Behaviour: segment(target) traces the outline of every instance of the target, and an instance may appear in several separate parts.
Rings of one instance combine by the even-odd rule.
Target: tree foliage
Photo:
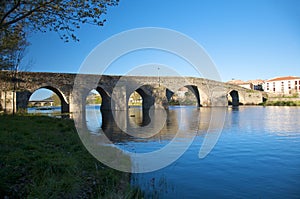
[[[103,26],[105,20],[101,16],[106,13],[108,7],[117,5],[119,0],[79,0],[75,1],[67,0],[0,0],[0,69],[10,68],[11,62],[10,56],[17,50],[27,45],[26,40],[26,36],[32,32],[38,31],[40,32],[53,31],[58,33],[61,39],[67,42],[71,40],[79,41],[74,32],[83,24],[90,24],[99,26]]]
[[[26,48],[29,45],[23,32],[20,28],[17,27],[12,30],[11,28],[0,32],[0,64],[1,64],[0,68],[10,70],[15,70],[19,65],[20,61],[22,58]]]
[[[61,38],[68,42],[70,39],[77,40],[77,38],[74,33],[75,30],[80,28],[81,25],[85,23],[94,25],[103,26],[105,19],[102,18],[102,14],[106,14],[108,6],[114,6],[118,4],[118,0],[79,0],[75,1],[65,0],[8,0],[0,2],[0,30],[18,26],[21,27],[26,28],[26,31],[39,31],[43,32],[50,31],[54,31],[60,33]]]
[[[86,99],[86,104],[102,104],[102,99],[100,95],[98,94],[97,94],[90,92]]]
[[[61,101],[59,97],[58,98],[58,94],[57,96],[54,92],[51,97],[47,98],[50,99],[52,99],[54,102],[54,106],[61,106]]]

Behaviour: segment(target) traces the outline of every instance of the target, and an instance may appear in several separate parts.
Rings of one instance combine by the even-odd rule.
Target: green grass
[[[267,106],[300,106],[300,101],[267,101],[265,102],[260,104],[260,105]]]
[[[299,98],[299,94],[297,93],[295,93],[291,95],[283,95],[285,94],[274,96],[269,97],[271,98]]]
[[[134,189],[130,188],[129,179],[129,174],[117,171],[107,167],[102,164],[89,154],[82,144],[75,129],[73,121],[68,119],[59,119],[40,116],[0,115],[0,198],[7,196],[10,198],[141,198],[141,193]]]

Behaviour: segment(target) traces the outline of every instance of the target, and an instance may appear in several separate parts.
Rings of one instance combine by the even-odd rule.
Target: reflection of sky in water
[[[146,193],[146,197],[171,198],[299,198],[300,176],[300,131],[299,124],[300,108],[290,107],[240,107],[236,109],[228,108],[224,128],[221,136],[218,142],[210,154],[205,159],[199,159],[197,155],[203,140],[203,136],[197,136],[190,148],[178,160],[167,167],[154,172],[142,174],[134,174],[132,180],[133,184],[141,186]],[[205,121],[204,115],[209,116],[210,109],[202,109],[200,116]]]
[[[277,133],[283,135],[291,135],[295,133],[299,133],[300,135],[300,108],[296,107],[281,107],[283,108],[277,107],[266,107],[266,112],[267,112],[265,120],[265,127],[267,131]],[[298,132],[295,132],[295,126],[298,126]]]
[[[151,199],[155,192],[159,198],[196,198],[200,196],[204,198],[295,198],[300,195],[298,190],[300,175],[300,130],[299,126],[300,118],[300,107],[273,107],[241,106],[237,108],[224,108],[227,112],[222,133],[216,145],[208,156],[203,159],[197,157],[210,120],[220,120],[221,118],[211,118],[212,108],[198,108],[187,107],[183,109],[176,107],[170,107],[166,123],[159,134],[148,138],[132,138],[122,135],[114,123],[108,120],[106,126],[109,139],[113,140],[117,147],[133,153],[143,153],[157,150],[167,145],[174,137],[178,129],[187,132],[177,139],[178,143],[187,141],[190,135],[199,127],[200,131],[191,145],[180,158],[170,165],[157,171],[143,174],[132,174],[132,184],[139,185]],[[130,109],[127,120],[125,115],[118,115],[123,125],[132,124],[141,125],[143,118],[142,109]],[[89,129],[97,131],[100,126],[101,117],[99,108],[87,107],[87,116]],[[162,161],[158,157],[157,161]]]
[[[45,110],[33,107],[34,108],[27,108],[27,113],[32,114],[36,114],[40,115],[51,116],[59,118],[61,117],[61,107],[56,107],[52,106],[54,107],[50,107],[50,109],[47,109]],[[44,107],[39,107],[42,108]]]
[[[101,127],[102,121],[102,116],[100,112],[100,105],[87,105],[86,108],[86,116],[87,126],[88,130],[89,130],[93,133],[97,133]]]
[[[227,116],[227,121],[224,128],[231,128],[232,124],[236,124],[241,127],[245,128],[248,131],[254,133],[260,133],[261,131],[265,131],[271,134],[276,134],[280,136],[300,136],[300,107],[244,107],[240,106],[237,110],[233,109],[229,109]],[[246,111],[247,111],[247,114],[240,114]]]

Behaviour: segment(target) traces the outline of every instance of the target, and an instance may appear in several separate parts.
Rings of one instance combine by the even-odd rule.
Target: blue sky
[[[35,33],[30,36],[31,45],[24,61],[33,60],[34,64],[30,71],[69,72],[76,73],[87,56],[97,45],[115,34],[134,28],[151,27],[161,27],[175,30],[189,36],[200,44],[214,61],[223,81],[227,81],[233,78],[245,80],[256,79],[267,79],[277,76],[284,76],[291,75],[300,76],[300,1],[294,0],[229,0],[225,1],[217,0],[209,0],[205,1],[199,0],[182,1],[160,0],[120,0],[120,4],[116,7],[110,7],[104,18],[108,19],[103,27],[85,26],[76,32],[81,42],[74,42],[64,43],[56,33]],[[142,56],[138,52],[136,58],[132,55],[120,60],[107,72],[113,74],[122,74],[128,70],[130,66],[151,62],[153,54],[153,62],[165,61],[169,64],[168,56],[158,60],[154,53],[147,51]],[[184,75],[193,76],[193,71],[187,70],[179,60],[173,67],[180,71],[184,71]]]

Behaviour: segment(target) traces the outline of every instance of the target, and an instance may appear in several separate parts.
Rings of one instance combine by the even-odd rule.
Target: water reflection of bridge
[[[168,110],[162,110],[167,114],[163,115],[161,111],[153,109],[154,110],[147,110],[139,108],[133,108],[128,110],[128,112],[124,111],[104,111],[96,110],[92,115],[102,114],[102,122],[98,131],[94,132],[95,134],[104,132],[111,142],[116,143],[132,141],[139,142],[148,142],[152,140],[156,140],[161,137],[165,140],[172,140],[178,131],[184,131],[184,137],[191,136],[203,134],[205,134],[208,130],[213,109],[211,108],[198,109],[197,107],[188,107],[184,108],[172,108]],[[89,131],[87,126],[83,125],[87,132]],[[97,135],[93,138],[96,143],[97,141]],[[211,128],[215,128],[212,125]]]

